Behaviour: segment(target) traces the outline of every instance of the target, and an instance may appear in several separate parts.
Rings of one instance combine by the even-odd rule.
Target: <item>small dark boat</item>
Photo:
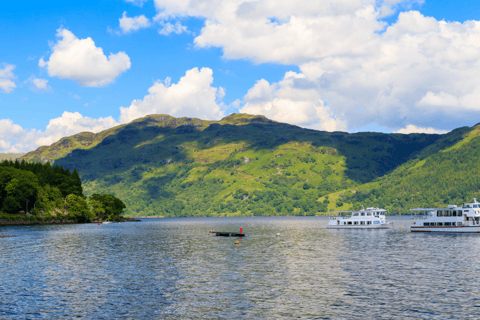
[[[240,232],[239,233],[233,232],[220,232],[210,231],[210,233],[212,233],[216,235],[216,236],[231,237],[244,237],[247,235],[241,231],[243,231],[243,228],[240,228]]]
[[[215,232],[216,237],[217,236],[230,237],[243,237],[247,234],[242,233],[228,232]]]

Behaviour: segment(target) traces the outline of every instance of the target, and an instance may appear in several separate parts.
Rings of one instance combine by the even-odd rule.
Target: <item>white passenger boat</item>
[[[454,205],[450,205],[446,208],[421,208],[411,209],[412,213],[421,212],[427,213],[419,217],[415,215],[412,220],[411,231],[414,232],[443,232],[466,233],[480,233],[480,203],[474,198],[474,203],[467,203],[460,207]]]
[[[387,229],[392,227],[392,224],[387,222],[385,215],[386,210],[384,209],[369,207],[365,208],[367,209],[362,208],[361,210],[355,211],[333,211],[329,213],[339,213],[339,216],[331,217],[327,225],[327,229]],[[348,215],[343,216],[344,212]]]

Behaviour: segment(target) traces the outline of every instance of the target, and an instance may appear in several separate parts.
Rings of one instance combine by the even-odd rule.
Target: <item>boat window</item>
[[[424,226],[429,226],[429,223],[424,223]]]
[[[443,226],[443,224],[444,223],[441,222],[437,223],[437,226]]]
[[[349,221],[348,224],[351,225],[352,223],[353,222]]]
[[[358,221],[355,221],[354,224],[357,225],[358,223]]]
[[[362,211],[361,216],[365,216],[365,213],[363,212]]]
[[[367,213],[367,216],[372,216],[372,213],[368,212],[370,213]]]
[[[453,211],[452,214],[452,216],[456,217],[457,215],[456,211]]]
[[[359,213],[354,213],[353,216],[359,216]]]
[[[462,226],[462,222],[457,222],[457,226]]]
[[[444,225],[447,226],[451,226],[451,223],[449,222],[445,222]]]
[[[473,205],[473,208],[478,208],[478,205]]]
[[[360,222],[361,225],[365,225],[365,222],[363,221]]]

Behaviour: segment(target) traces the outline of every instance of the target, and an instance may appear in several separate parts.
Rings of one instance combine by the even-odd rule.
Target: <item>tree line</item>
[[[9,219],[18,214],[26,214],[34,218],[68,220],[78,222],[88,222],[96,220],[109,220],[118,221],[125,208],[125,204],[120,199],[108,194],[95,194],[89,197],[84,196],[81,180],[76,169],[72,171],[57,165],[52,167],[49,163],[44,164],[4,160],[0,164],[0,217]]]

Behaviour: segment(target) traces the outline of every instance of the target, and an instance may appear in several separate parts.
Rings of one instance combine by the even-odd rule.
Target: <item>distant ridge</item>
[[[262,116],[242,114],[232,114],[218,121],[210,121],[187,117],[177,118],[167,115],[150,115],[96,134],[85,132],[61,139],[50,146],[41,147],[23,156],[28,161],[51,162],[79,172],[87,195],[95,193],[111,193],[127,204],[127,215],[134,216],[313,215],[333,209],[347,209],[365,206],[381,206],[393,213],[405,213],[413,205],[441,205],[445,199],[458,202],[475,195],[479,198],[480,174],[477,170],[478,165],[457,165],[477,160],[480,156],[480,127],[463,127],[446,134],[403,134],[327,132],[313,130],[274,121]],[[456,175],[462,177],[467,183],[448,182]]]
[[[26,154],[24,153],[0,153],[0,161],[9,160],[15,160],[20,158]]]

